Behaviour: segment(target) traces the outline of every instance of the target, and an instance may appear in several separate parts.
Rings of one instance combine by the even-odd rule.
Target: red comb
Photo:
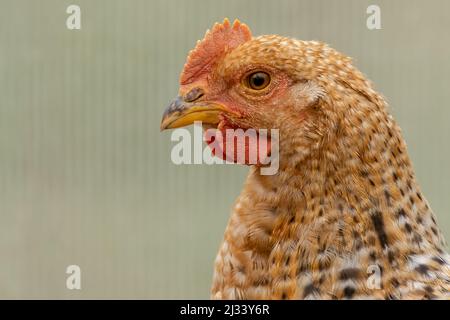
[[[237,20],[235,20],[232,26],[226,17],[222,24],[217,23],[213,26],[212,31],[208,30],[205,35],[203,40],[197,42],[196,46],[189,54],[185,65],[180,77],[180,84],[184,85],[191,83],[195,80],[208,73],[218,57],[242,44],[252,38],[250,29],[246,25],[241,23]]]

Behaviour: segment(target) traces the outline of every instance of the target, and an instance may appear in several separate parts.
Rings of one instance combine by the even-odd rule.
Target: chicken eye
[[[257,90],[261,90],[265,88],[269,85],[270,81],[270,75],[264,72],[256,72],[251,74],[248,77],[248,84],[251,89]]]

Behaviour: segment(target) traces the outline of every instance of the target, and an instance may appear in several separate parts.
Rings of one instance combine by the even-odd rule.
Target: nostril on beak
[[[204,91],[200,88],[196,87],[189,91],[184,97],[184,101],[187,102],[193,102],[197,100],[203,96],[204,95]]]

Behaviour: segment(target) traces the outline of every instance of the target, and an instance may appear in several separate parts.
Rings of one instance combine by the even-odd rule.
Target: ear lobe
[[[250,29],[247,26],[236,19],[232,26],[227,18],[225,18],[222,24],[215,24],[211,31],[208,30],[205,35],[203,40],[199,41],[194,49],[190,52],[180,78],[180,84],[185,85],[193,82],[207,75],[219,58],[228,52],[234,49],[243,43],[250,40],[252,37]]]
[[[296,84],[293,91],[295,96],[296,101],[304,101],[304,103],[301,107],[311,106],[317,103],[321,99],[325,97],[325,92],[322,87],[321,87],[312,81],[308,81]]]

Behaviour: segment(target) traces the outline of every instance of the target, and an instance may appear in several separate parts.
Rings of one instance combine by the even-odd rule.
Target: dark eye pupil
[[[247,85],[252,89],[257,90],[261,90],[265,88],[269,85],[270,81],[270,75],[264,72],[256,72],[246,77]]]
[[[257,74],[252,77],[252,83],[255,87],[259,87],[263,85],[265,85],[264,84],[266,80],[265,76],[261,74]]]

